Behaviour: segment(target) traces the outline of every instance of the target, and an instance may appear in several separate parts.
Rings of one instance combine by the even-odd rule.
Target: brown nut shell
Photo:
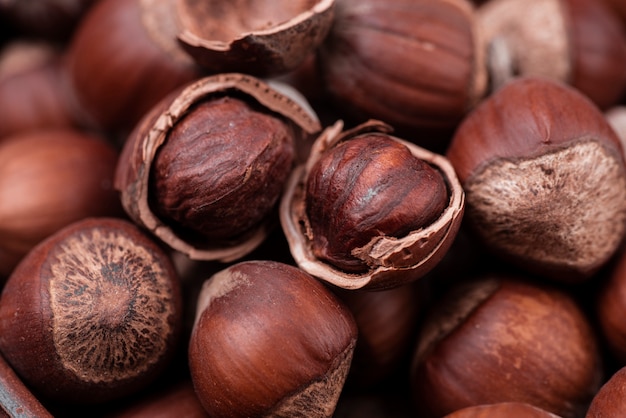
[[[411,282],[423,276],[441,260],[454,240],[459,229],[464,212],[465,196],[452,166],[445,157],[398,138],[393,138],[408,147],[413,155],[433,166],[441,172],[448,188],[449,198],[448,204],[439,217],[429,225],[411,232],[400,238],[391,237],[383,235],[376,236],[363,246],[352,250],[353,254],[362,260],[367,266],[366,272],[347,272],[317,258],[313,253],[306,211],[306,180],[313,165],[324,151],[338,143],[367,132],[389,132],[389,126],[373,120],[343,132],[343,122],[339,121],[327,129],[317,138],[308,161],[294,170],[281,201],[280,218],[282,227],[288,241],[293,258],[300,267],[314,276],[336,286],[346,289],[381,289],[394,287]]]
[[[288,0],[278,1],[242,0],[225,2],[184,0],[177,2],[177,12],[181,27],[181,32],[178,36],[179,41],[185,50],[202,66],[212,72],[241,72],[258,76],[266,76],[280,74],[296,68],[313,51],[321,44],[329,30],[334,16],[334,0]]]
[[[193,384],[201,402],[212,417],[297,417],[330,418],[333,414],[349,370],[357,336],[357,326],[349,309],[323,283],[294,266],[267,260],[253,260],[234,264],[210,277],[204,284],[197,302],[197,314],[189,344],[189,365]]]
[[[626,367],[622,367],[613,373],[607,381],[603,384],[594,397],[585,416],[587,418],[594,418],[617,417],[621,416],[626,410]]]
[[[171,359],[177,346],[182,328],[182,302],[180,284],[168,254],[132,222],[113,218],[89,218],[74,223],[60,230],[32,249],[9,277],[0,299],[0,350],[26,384],[39,396],[49,401],[70,404],[102,402],[127,396],[147,386],[162,372]]]
[[[172,93],[149,112],[128,138],[119,160],[115,180],[115,186],[121,193],[122,204],[132,219],[149,230],[172,248],[185,254],[193,259],[231,261],[243,256],[258,246],[266,237],[271,227],[270,222],[264,222],[240,240],[229,245],[215,245],[210,242],[200,244],[191,242],[184,237],[177,234],[173,227],[156,215],[151,207],[149,182],[153,163],[158,150],[162,146],[173,126],[185,116],[189,108],[213,94],[232,92],[248,97],[267,109],[280,115],[293,125],[296,135],[295,141],[298,142],[322,129],[316,115],[311,110],[278,89],[252,76],[236,73],[225,73],[200,79]]]
[[[482,405],[464,408],[446,415],[444,418],[559,418],[558,416],[542,409],[526,403],[518,402],[505,402],[493,404]]]
[[[587,279],[600,269],[614,254],[626,234],[626,168],[620,141],[603,114],[592,101],[570,86],[549,78],[535,77],[522,77],[508,83],[488,98],[467,117],[456,132],[446,153],[462,182],[467,198],[466,223],[490,250],[523,268],[553,279],[571,282]]]

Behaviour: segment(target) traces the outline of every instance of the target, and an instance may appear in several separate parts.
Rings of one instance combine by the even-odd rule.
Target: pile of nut
[[[626,416],[626,117],[626,2],[615,0],[317,0],[302,1],[42,0],[0,3],[0,415],[39,417],[418,417],[422,418],[517,417],[590,418]]]

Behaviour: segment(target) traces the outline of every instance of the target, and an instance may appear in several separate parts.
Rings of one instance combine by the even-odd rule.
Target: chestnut
[[[316,115],[293,98],[288,93],[251,76],[237,73],[226,73],[199,79],[175,91],[151,110],[141,121],[126,142],[117,166],[115,186],[121,192],[122,204],[132,219],[152,232],[172,248],[187,254],[191,259],[233,261],[249,253],[263,241],[277,222],[277,204],[288,177],[297,159],[297,144],[320,129]]]
[[[446,158],[393,135],[388,125],[373,120],[343,132],[343,122],[339,121],[329,127],[317,138],[307,161],[294,170],[281,202],[280,219],[294,259],[301,268],[319,278],[343,289],[386,289],[411,282],[423,276],[439,262],[449,248],[458,231],[464,210],[464,194],[453,168]]]
[[[617,104],[626,90],[626,33],[622,22],[604,1],[588,0],[491,0],[478,7],[476,15],[489,51],[487,60],[492,84],[491,91],[497,90],[503,82],[517,76],[543,76],[571,85],[591,99],[601,110]]]
[[[181,298],[180,285],[169,256],[147,235],[135,225],[123,219],[95,217],[77,221],[61,229],[34,247],[17,266],[4,286],[0,299],[0,350],[12,367],[36,395],[49,402],[71,404],[93,404],[129,396],[152,383],[169,362],[178,343],[181,329]]]
[[[444,149],[450,135],[467,112],[484,96],[487,85],[487,75],[484,56],[484,47],[475,17],[475,8],[469,0],[434,1],[428,0],[395,0],[382,2],[375,0],[337,0],[334,22],[327,37],[319,48],[319,73],[327,94],[345,119],[354,119],[356,124],[372,119],[382,120],[392,126],[402,136],[427,148],[439,150]]]
[[[622,367],[613,373],[607,381],[603,383],[602,387],[598,391],[594,397],[589,407],[585,416],[587,418],[619,417],[626,409],[626,367]]]
[[[118,150],[106,139],[74,129],[67,128],[29,131],[12,135],[0,141],[0,276],[7,276],[19,259],[39,242],[59,229],[73,222],[87,217],[100,216],[122,217],[123,212],[118,193],[113,187],[114,173],[118,158]]]
[[[469,407],[458,410],[446,415],[442,418],[559,418],[558,416],[539,408],[529,404],[521,402],[503,402],[498,403],[483,405]]]
[[[616,252],[626,233],[626,169],[621,142],[603,114],[591,100],[569,85],[544,77],[520,77],[509,82],[485,100],[465,118],[453,137],[445,155],[453,165],[466,194],[466,224],[475,236],[490,252],[523,269],[550,279],[570,283],[586,281],[602,268]]]
[[[521,402],[529,404],[565,418],[581,417],[601,385],[604,369],[597,336],[588,317],[574,297],[564,289],[538,281],[533,278],[506,271],[486,273],[458,281],[433,303],[420,328],[410,372],[413,399],[422,417],[440,417],[466,407],[503,402]]]
[[[189,344],[189,365],[194,386],[201,403],[211,417],[285,416],[332,417],[349,370],[357,337],[357,326],[349,309],[331,291],[315,278],[294,266],[269,260],[251,260],[236,263],[211,276],[205,283],[198,299],[196,320]]]
[[[149,0],[99,0],[85,14],[69,41],[64,58],[68,82],[74,100],[74,111],[82,125],[88,128],[125,135],[151,107],[176,88],[201,76],[203,72],[197,65],[179,46],[176,40],[177,30],[172,2]]]

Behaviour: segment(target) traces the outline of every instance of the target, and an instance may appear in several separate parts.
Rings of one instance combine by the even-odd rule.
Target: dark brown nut
[[[452,139],[446,155],[454,167],[466,193],[466,223],[490,250],[520,267],[549,278],[570,283],[587,279],[599,270],[615,253],[626,232],[626,171],[620,141],[602,113],[590,100],[568,85],[547,78],[525,77],[512,81],[488,98],[465,119]]]
[[[294,170],[281,204],[281,223],[295,260],[302,269],[317,277],[341,288],[350,289],[366,288],[373,289],[389,288],[414,281],[428,272],[441,260],[458,232],[464,209],[464,194],[453,168],[444,157],[389,134],[389,127],[377,121],[372,121],[342,132],[343,125],[340,121],[324,131],[315,142],[308,161]],[[377,152],[370,151],[370,144],[361,145],[361,138],[383,139]],[[332,161],[335,150],[339,157],[336,162]]]
[[[0,1],[0,15],[17,33],[21,37],[33,37],[50,41],[64,42],[71,36],[73,31],[84,14],[97,0],[49,0],[27,1],[9,1]]]
[[[0,116],[0,141],[5,137],[28,130],[45,129],[77,126],[77,122],[71,108],[70,95],[64,81],[62,67],[62,52],[56,47],[47,42],[26,40],[12,40],[4,46],[0,53]]]
[[[411,350],[413,345],[422,306],[417,287],[414,283],[385,290],[376,291],[356,290],[358,291],[335,289],[336,293],[352,312],[358,327],[358,337],[349,374],[346,383],[352,388],[363,391],[368,388],[377,388],[380,383],[392,379],[395,373],[403,373],[404,368],[408,367]]]
[[[192,384],[191,380],[185,379],[182,381],[169,384],[164,387],[157,390],[151,390],[146,394],[139,398],[135,398],[129,400],[130,404],[111,414],[106,415],[107,418],[165,418],[177,416],[187,418],[208,418],[209,416],[200,403]]]
[[[71,129],[50,130],[17,133],[0,141],[0,259],[9,258],[0,262],[0,276],[7,276],[18,260],[39,242],[59,229],[73,222],[87,217],[100,216],[120,216],[124,213],[119,200],[119,195],[113,187],[114,173],[119,154],[112,144],[98,137]]]
[[[82,404],[108,401],[130,395],[145,387],[158,376],[169,362],[178,343],[181,329],[181,296],[180,285],[169,256],[141,230],[128,221],[111,218],[88,218],[74,223],[60,230],[33,248],[9,277],[0,298],[0,351],[34,393],[52,402]]]
[[[149,109],[174,89],[199,77],[203,73],[192,59],[180,48],[176,40],[177,29],[173,4],[169,1],[153,0],[99,0],[85,15],[70,40],[65,57],[68,82],[74,96],[74,110],[81,123],[90,128],[101,129],[109,132],[130,130]]]
[[[618,417],[622,415],[626,409],[626,366],[615,371],[607,381],[606,381],[595,395],[585,416],[587,418],[599,418]]]
[[[623,25],[602,0],[494,0],[487,2],[477,10],[477,14],[489,51],[487,60],[491,75],[492,90],[496,89],[505,81],[515,76],[544,76],[573,86],[594,101],[600,108],[605,109],[617,103],[626,91],[626,36]]]
[[[214,275],[206,281],[198,300],[196,320],[189,344],[189,365],[194,386],[201,402],[211,417],[283,416],[288,417],[332,417],[348,373],[357,337],[357,326],[349,309],[327,288],[313,277],[293,266],[272,261],[245,261],[231,266]]]
[[[526,403],[516,402],[505,402],[499,403],[469,407],[456,411],[445,416],[444,418],[559,418],[558,416],[539,408]]]
[[[599,331],[607,345],[610,353],[618,365],[622,366],[626,365],[626,324],[624,320],[626,317],[626,253],[622,249],[608,271],[606,280],[600,286],[597,298],[594,302],[595,310]]]
[[[258,76],[267,76],[280,74],[295,69],[312,51],[316,50],[328,33],[334,16],[334,0],[289,0],[275,1],[243,0],[226,2],[220,1],[203,1],[184,0],[176,2],[177,17],[181,27],[178,38],[182,46],[198,63],[211,72],[241,72]]]
[[[421,328],[410,372],[414,401],[424,417],[440,417],[466,407],[503,402],[521,402],[530,404],[565,418],[581,417],[602,383],[603,366],[597,338],[588,318],[572,296],[561,289],[532,282],[529,278],[505,275],[485,274],[478,277],[459,282],[434,303]]]
[[[466,113],[484,94],[487,80],[483,46],[475,21],[473,4],[465,0],[436,1],[428,0],[396,0],[383,2],[374,0],[339,0],[336,6],[335,21],[319,52],[321,76],[332,101],[338,104],[338,109],[359,123],[371,118],[384,121],[394,127],[401,135],[430,148],[440,142],[442,138],[449,139],[449,135]]]
[[[132,219],[152,232],[172,248],[186,254],[192,259],[232,261],[247,254],[260,244],[276,222],[277,203],[294,164],[296,144],[321,129],[315,114],[271,85],[253,77],[235,73],[227,73],[200,79],[173,93],[148,113],[127,140],[118,164],[115,185],[121,192],[122,203]]]

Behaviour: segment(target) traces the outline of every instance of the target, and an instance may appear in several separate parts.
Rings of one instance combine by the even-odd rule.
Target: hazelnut
[[[113,187],[113,177],[119,154],[112,144],[96,136],[72,129],[51,129],[31,131],[12,135],[0,142],[0,261],[6,256],[10,259],[0,263],[0,276],[7,276],[18,260],[36,244],[59,229],[73,222],[87,217],[100,216],[123,216],[118,194]]]
[[[599,390],[594,397],[585,416],[587,418],[620,417],[626,409],[626,367],[622,367],[615,371]]]
[[[17,39],[6,44],[0,52],[0,110],[0,142],[5,137],[25,131],[41,129],[63,128],[76,126],[77,122],[72,110],[69,90],[65,84],[62,63],[62,51],[57,47],[47,42]]]
[[[430,271],[443,256],[456,236],[464,210],[464,195],[452,166],[444,157],[389,134],[389,127],[377,121],[372,121],[342,132],[343,123],[340,121],[328,128],[317,139],[307,162],[294,170],[281,203],[281,222],[293,256],[298,265],[307,272],[340,288],[351,289],[365,288],[374,289],[390,288],[413,281]]]
[[[296,160],[296,143],[320,129],[316,116],[281,91],[251,76],[227,73],[200,79],[171,94],[147,114],[126,142],[119,161],[115,181],[127,213],[139,224],[145,227],[174,249],[187,254],[191,259],[232,261],[247,254],[261,243],[277,221],[277,204],[285,183]]]
[[[24,384],[2,356],[0,356],[0,415],[8,417],[18,417],[22,416],[26,417],[53,418],[53,416],[39,400],[33,394]]]
[[[248,0],[231,1],[227,2],[182,0],[176,2],[177,19],[180,25],[178,39],[183,48],[204,68],[213,73],[228,72],[241,72],[257,76],[268,76],[281,74],[294,69],[303,62],[309,53],[316,50],[326,36],[333,21],[335,0],[287,0],[267,2]]]
[[[198,300],[196,320],[189,344],[189,365],[194,386],[200,400],[211,417],[286,416],[331,417],[334,411],[348,373],[357,337],[357,326],[348,308],[328,289],[319,281],[296,267],[273,261],[255,260],[238,263],[218,272],[206,281]]]
[[[124,220],[111,218],[88,218],[74,223],[58,231],[34,247],[23,259],[10,276],[0,296],[0,351],[18,374],[36,395],[51,402],[82,404],[110,401],[136,392],[152,382],[167,365],[178,343],[181,327],[181,301],[180,285],[169,256],[135,225]]]
[[[201,76],[203,72],[196,64],[179,46],[176,40],[177,30],[172,2],[152,0],[99,0],[89,10],[80,22],[69,42],[65,54],[65,69],[74,102],[74,111],[79,121],[88,128],[126,134],[152,106],[176,88]]]
[[[497,89],[504,81],[516,76],[543,76],[571,85],[594,101],[600,108],[605,109],[617,103],[626,90],[626,39],[624,27],[603,1],[592,0],[489,0],[477,9],[477,17],[489,50],[487,61],[492,81],[492,91]]]
[[[483,275],[457,282],[432,305],[422,324],[410,371],[412,389],[415,403],[424,417],[440,417],[466,407],[503,402],[524,402],[563,417],[581,417],[601,384],[603,367],[597,338],[589,320],[572,295],[561,289],[532,281],[529,277],[515,276],[505,273],[485,273]]]
[[[558,416],[539,408],[529,404],[520,402],[505,402],[493,404],[482,405],[464,408],[446,415],[442,418],[559,418]]]
[[[452,139],[446,155],[456,171],[466,194],[466,218],[468,226],[489,250],[519,267],[552,279],[570,283],[590,278],[613,256],[623,239],[626,229],[626,170],[620,141],[602,113],[590,100],[570,86],[543,77],[523,77],[511,81],[487,99],[466,117]]]
[[[401,136],[428,148],[441,147],[443,138],[447,142],[449,136],[466,113],[484,94],[487,84],[483,45],[474,16],[474,7],[469,0],[434,1],[430,0],[396,0],[383,2],[372,0],[337,0],[334,24],[319,50],[320,72],[326,91],[341,113],[359,123],[371,118],[381,120],[393,126]]]
[[[626,324],[624,320],[626,313],[626,252],[622,249],[615,259],[614,263],[607,269],[606,276],[606,280],[599,285],[599,290],[597,298],[594,302],[595,310],[599,331],[607,345],[610,353],[619,365],[626,365]]]

